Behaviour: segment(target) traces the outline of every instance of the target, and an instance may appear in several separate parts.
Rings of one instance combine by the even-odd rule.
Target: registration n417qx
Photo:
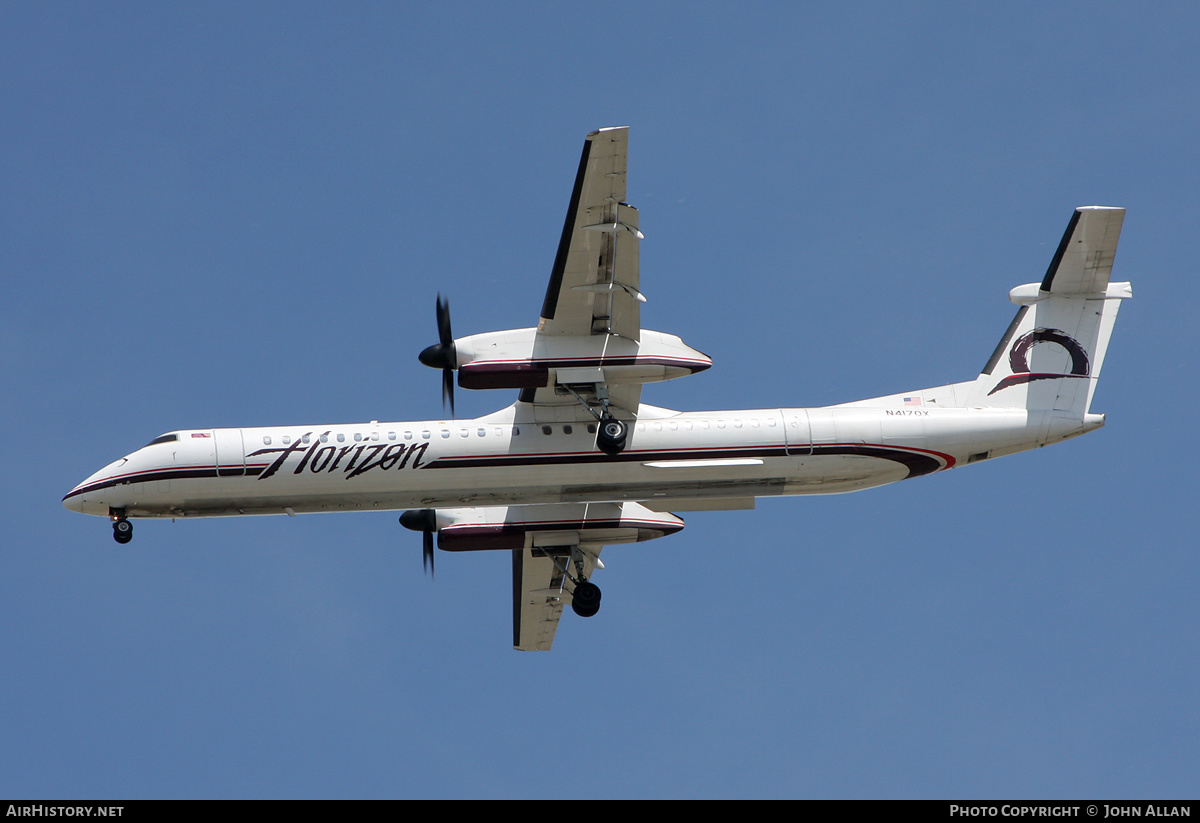
[[[119,544],[132,539],[132,518],[182,518],[385,509],[403,510],[402,525],[424,533],[424,559],[432,564],[434,542],[447,551],[500,550],[512,552],[515,648],[549,650],[565,605],[586,618],[598,612],[601,592],[592,580],[603,546],[648,540],[680,531],[685,522],[671,512],[752,508],[756,497],[851,492],[1056,443],[1103,426],[1104,417],[1089,410],[1119,306],[1131,287],[1109,279],[1125,210],[1098,206],[1076,208],[1043,279],[1011,290],[1018,312],[979,376],[972,380],[827,407],[678,412],[641,403],[642,385],[687,376],[711,367],[711,359],[674,336],[640,326],[639,212],[626,203],[627,128],[607,128],[587,135],[537,327],[453,337],[447,303],[437,299],[438,342],[420,353],[421,362],[443,371],[443,397],[453,405],[454,378],[463,389],[519,389],[515,404],[478,419],[170,431],[92,475],[70,491],[62,502],[73,511],[109,517]]]

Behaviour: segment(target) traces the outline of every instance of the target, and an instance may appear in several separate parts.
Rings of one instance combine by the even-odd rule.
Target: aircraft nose
[[[65,508],[71,511],[82,513],[82,496],[76,493],[78,486],[73,489],[63,498],[62,503]]]
[[[62,499],[63,506],[68,510],[85,514],[107,514],[107,504],[98,493],[107,487],[120,468],[128,462],[128,457],[119,460],[94,473],[70,490]]]

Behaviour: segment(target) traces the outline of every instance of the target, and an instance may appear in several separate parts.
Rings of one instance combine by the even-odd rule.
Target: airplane
[[[972,380],[826,407],[680,412],[641,403],[641,386],[703,372],[713,361],[678,337],[640,327],[639,212],[626,202],[628,127],[614,127],[587,134],[537,327],[453,337],[448,302],[439,294],[435,305],[439,340],[419,354],[420,362],[442,371],[443,406],[450,404],[451,420],[180,430],[167,433],[87,477],[62,499],[66,509],[109,518],[118,544],[132,540],[132,518],[181,518],[401,509],[400,524],[423,534],[423,561],[432,572],[434,542],[443,551],[510,550],[513,570],[513,646],[520,650],[550,650],[565,606],[587,618],[598,613],[602,593],[592,580],[603,546],[644,541],[679,532],[685,525],[676,512],[751,509],[758,497],[851,492],[956,468],[1066,440],[1103,426],[1105,417],[1089,410],[1119,307],[1132,293],[1130,283],[1109,281],[1125,209],[1100,206],[1076,208],[1041,282],[1017,286],[1008,295],[1019,310],[980,374]],[[454,374],[461,389],[518,389],[515,403],[482,418],[453,419]]]

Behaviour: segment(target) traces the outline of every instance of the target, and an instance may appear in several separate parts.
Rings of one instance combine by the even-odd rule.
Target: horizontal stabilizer
[[[1101,293],[1106,292],[1126,209],[1116,207],[1086,206],[1075,210],[1040,287],[1041,292],[1062,296]]]

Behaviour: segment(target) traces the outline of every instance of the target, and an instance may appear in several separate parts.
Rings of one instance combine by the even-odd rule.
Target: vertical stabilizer
[[[1010,300],[1021,307],[975,384],[970,406],[1052,411],[1082,420],[1089,409],[1121,300],[1132,296],[1130,283],[1110,283],[1110,275],[1125,209],[1090,205],[1076,209],[1042,282],[1019,286],[1010,292]]]

